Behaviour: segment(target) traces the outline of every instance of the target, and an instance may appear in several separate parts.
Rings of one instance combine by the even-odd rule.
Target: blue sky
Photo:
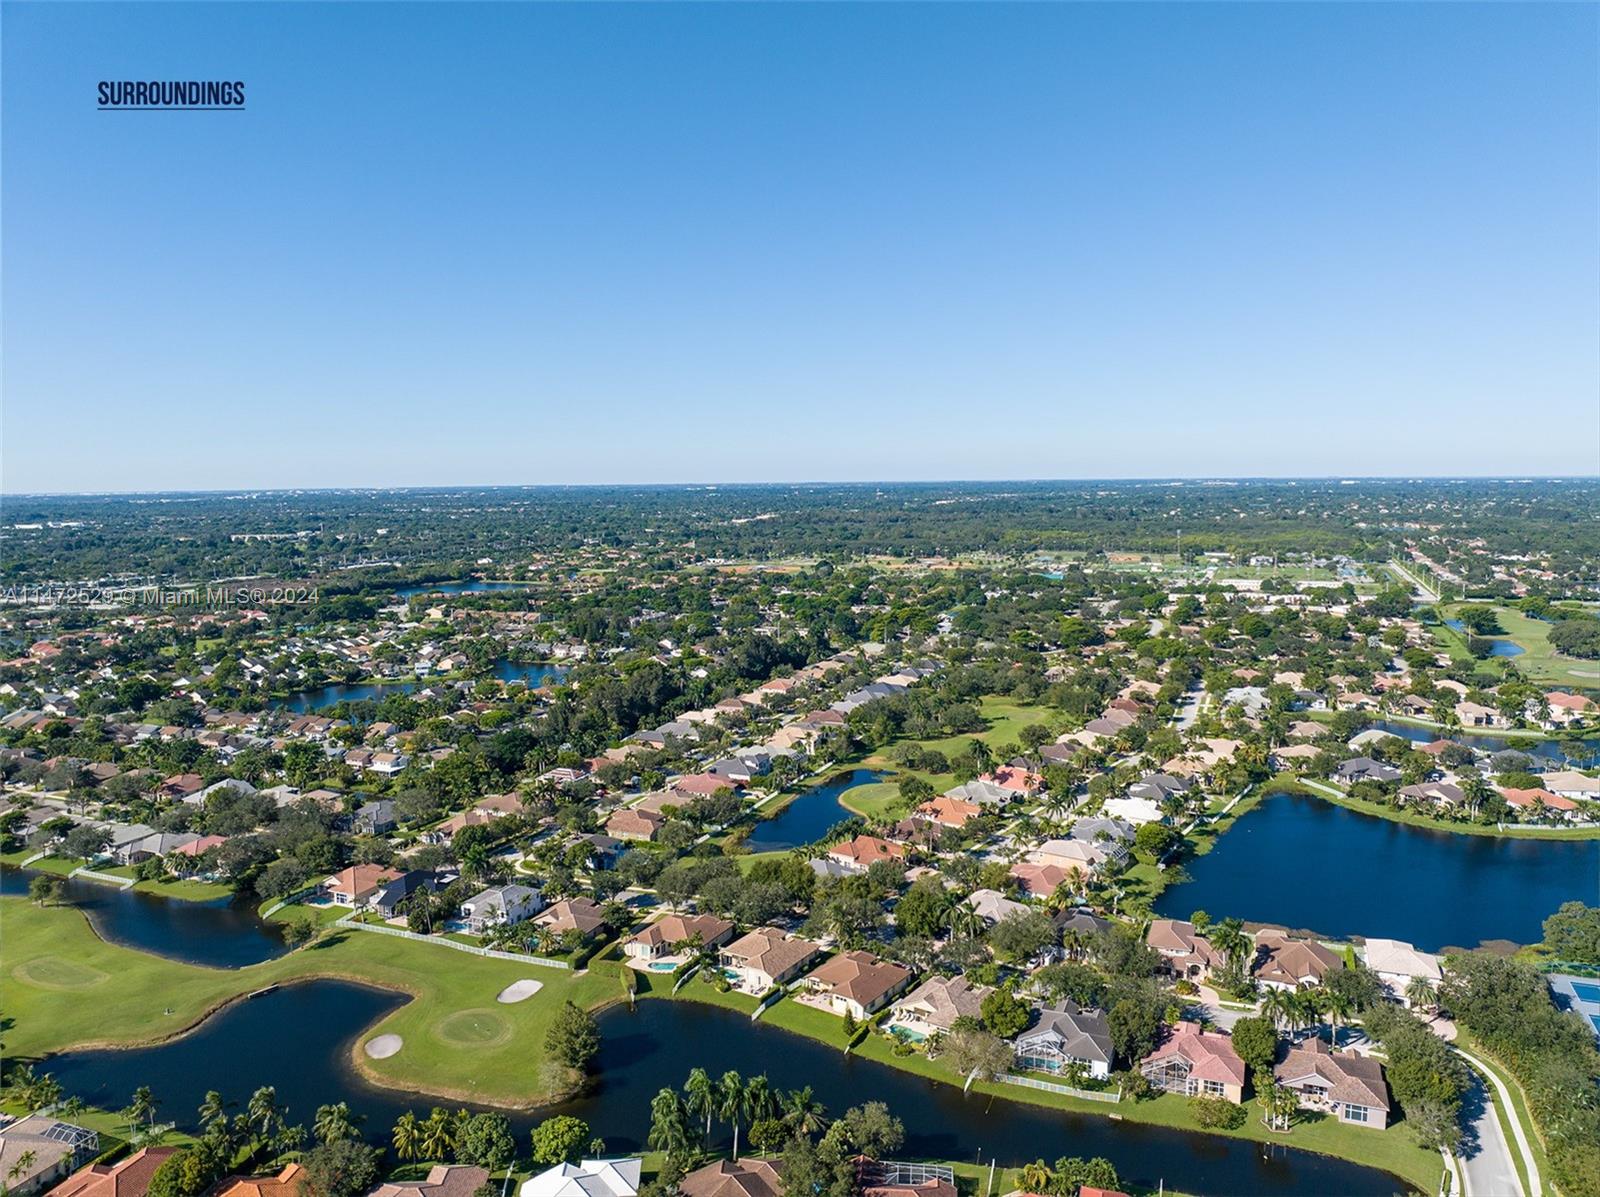
[[[6,3],[3,10],[4,489],[22,491],[494,483],[1600,472],[1599,10],[1590,5],[848,6],[94,5]],[[98,80],[243,79],[246,113],[97,113]]]

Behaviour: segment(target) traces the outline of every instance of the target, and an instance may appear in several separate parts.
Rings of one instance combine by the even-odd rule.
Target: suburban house
[[[1163,822],[1165,814],[1157,800],[1131,794],[1125,797],[1107,799],[1103,804],[1102,811],[1107,818],[1119,820],[1137,827],[1146,824]]]
[[[1374,781],[1388,783],[1400,781],[1402,775],[1400,769],[1366,756],[1359,756],[1343,762],[1336,768],[1334,775],[1335,779],[1347,785],[1362,781]]]
[[[1499,786],[1499,792],[1509,806],[1524,813],[1538,815],[1547,811],[1556,813],[1570,821],[1581,809],[1574,799],[1561,796],[1541,787],[1523,788]]]
[[[1017,1066],[1022,1069],[1060,1074],[1069,1071],[1074,1064],[1082,1065],[1087,1076],[1104,1079],[1109,1076],[1114,1054],[1107,1018],[1102,1010],[1082,1007],[1070,1001],[1063,1001],[1059,1005],[1042,1008],[1035,1024],[1016,1038]]]
[[[1204,977],[1224,963],[1224,957],[1197,930],[1191,922],[1169,919],[1154,919],[1146,935],[1146,944],[1162,956],[1166,969],[1179,978],[1193,980]]]
[[[538,890],[522,884],[510,884],[485,889],[461,904],[460,911],[468,932],[479,935],[496,926],[517,924],[538,913],[544,904]]]
[[[386,798],[363,804],[355,813],[352,828],[358,834],[378,836],[387,835],[398,827],[398,820],[395,804]]]
[[[1454,710],[1462,727],[1506,728],[1511,726],[1511,721],[1495,709],[1470,701],[1463,700],[1457,703]]]
[[[781,1161],[756,1158],[744,1158],[736,1161],[718,1160],[688,1173],[679,1181],[677,1189],[681,1197],[783,1197],[783,1184],[778,1165]]]
[[[1600,778],[1591,777],[1574,770],[1549,771],[1541,775],[1543,788],[1561,797],[1577,800],[1600,801]]]
[[[1005,897],[998,891],[990,889],[978,889],[968,896],[966,902],[986,923],[992,926],[1012,914],[1027,914],[1033,909],[1027,905]]]
[[[231,1177],[221,1183],[218,1189],[214,1190],[216,1197],[300,1197],[306,1183],[306,1170],[300,1162],[288,1163],[276,1176],[264,1177]]]
[[[722,948],[720,963],[735,974],[737,987],[747,992],[759,994],[778,984],[784,984],[797,977],[820,952],[819,947],[811,941],[788,935],[774,927],[759,927]]]
[[[334,904],[358,909],[364,908],[383,886],[401,876],[401,872],[391,868],[374,864],[359,864],[347,868],[325,879],[321,886],[322,894]]]
[[[625,808],[614,813],[608,818],[605,827],[606,833],[619,839],[640,842],[653,842],[667,822],[663,815],[653,811],[633,808]]]
[[[1392,998],[1409,1007],[1411,1003],[1405,993],[1413,981],[1420,978],[1436,988],[1441,981],[1442,973],[1438,957],[1430,953],[1420,951],[1408,942],[1369,937],[1364,944],[1365,963],[1376,975]]]
[[[368,900],[368,907],[386,919],[396,917],[409,897],[420,890],[433,891],[436,886],[436,875],[430,870],[413,869],[382,885]]]
[[[1247,1072],[1245,1065],[1232,1047],[1230,1038],[1224,1034],[1202,1030],[1192,1023],[1182,1022],[1166,1029],[1162,1043],[1139,1063],[1139,1071],[1156,1088],[1179,1095],[1220,1097],[1236,1103],[1242,1102]]]
[[[1291,991],[1320,984],[1328,974],[1343,967],[1343,961],[1335,952],[1314,941],[1288,938],[1284,932],[1268,929],[1258,933],[1255,938],[1258,955],[1253,971],[1255,980],[1265,987]]]
[[[1387,1126],[1390,1104],[1382,1066],[1376,1059],[1348,1051],[1334,1053],[1321,1038],[1313,1038],[1289,1049],[1284,1060],[1273,1067],[1277,1083],[1297,1093],[1302,1108],[1329,1112],[1340,1121],[1382,1130]]]
[[[367,1197],[472,1197],[488,1180],[488,1170],[478,1166],[455,1164],[436,1164],[430,1170],[424,1180],[391,1181],[377,1187]]]
[[[142,1148],[113,1164],[92,1163],[80,1169],[51,1190],[51,1197],[145,1197],[155,1171],[165,1160],[179,1151],[177,1146],[151,1146]]]
[[[620,1158],[616,1159],[585,1159],[578,1163],[562,1163],[537,1174],[524,1181],[519,1190],[519,1197],[636,1197],[641,1177],[642,1158]]]
[[[99,1137],[97,1132],[41,1114],[30,1114],[0,1126],[0,1177],[4,1177],[7,1193],[25,1195],[43,1191],[99,1153]]]
[[[808,1003],[841,1016],[848,1014],[861,1021],[880,1008],[908,986],[913,976],[911,971],[898,964],[881,960],[866,952],[857,950],[841,953],[826,961],[806,977],[803,984],[813,995]]]
[[[982,814],[982,808],[977,804],[945,795],[940,795],[918,806],[916,813],[920,816],[943,827],[959,829],[972,819]]]
[[[906,850],[901,846],[879,838],[862,834],[834,846],[828,853],[829,857],[855,872],[865,872],[874,862],[903,860]]]
[[[1096,844],[1076,839],[1049,839],[1040,844],[1028,854],[1027,859],[1030,863],[1055,866],[1082,876],[1092,874],[1109,859],[1109,853]]]
[[[991,986],[973,985],[965,976],[949,977],[934,976],[928,979],[911,992],[894,1003],[888,1025],[891,1032],[898,1030],[913,1038],[923,1038],[951,1030],[958,1017],[979,1018],[981,1011],[981,1003],[993,990]]]
[[[1127,793],[1129,797],[1146,799],[1158,805],[1170,799],[1182,799],[1193,786],[1191,779],[1176,776],[1165,772],[1156,772],[1145,775],[1128,787]]]
[[[575,932],[586,939],[598,933],[606,924],[602,908],[590,899],[581,897],[559,901],[535,917],[536,924],[543,929],[559,934]]]
[[[629,958],[646,961],[674,954],[680,945],[695,943],[708,947],[718,947],[731,939],[735,928],[733,922],[708,914],[681,915],[670,914],[647,925],[629,938],[624,945],[624,953]]]
[[[1566,692],[1556,691],[1545,694],[1545,705],[1548,713],[1543,723],[1551,728],[1566,726],[1580,721],[1596,711],[1596,704],[1586,697]],[[1538,704],[1530,702],[1529,716],[1536,715]]]

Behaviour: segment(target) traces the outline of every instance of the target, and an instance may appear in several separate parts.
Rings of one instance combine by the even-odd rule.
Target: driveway
[[[1517,1174],[1510,1149],[1484,1082],[1475,1070],[1470,1070],[1471,1084],[1462,1101],[1463,1139],[1459,1153],[1463,1163],[1463,1185],[1465,1197],[1523,1197],[1523,1189]]]

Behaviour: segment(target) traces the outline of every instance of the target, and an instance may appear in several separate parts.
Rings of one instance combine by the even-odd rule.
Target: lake
[[[98,934],[105,940],[188,963],[217,968],[238,968],[282,955],[287,949],[279,927],[259,918],[254,898],[238,901],[225,897],[210,901],[184,901],[83,879],[66,879],[65,901],[85,912]],[[0,869],[0,893],[10,896],[26,896],[29,883],[37,870]]]
[[[1162,1183],[1196,1195],[1281,1194],[1299,1197],[1387,1195],[1400,1184],[1376,1170],[1287,1148],[1058,1111],[976,1095],[869,1061],[712,1005],[651,999],[640,1002],[636,1012],[617,1006],[600,1015],[599,1079],[589,1094],[556,1107],[512,1117],[520,1140],[538,1119],[560,1113],[582,1117],[613,1153],[639,1151],[649,1124],[649,1101],[661,1087],[680,1087],[692,1067],[705,1067],[714,1077],[731,1068],[750,1076],[764,1072],[777,1090],[809,1086],[832,1115],[866,1101],[883,1100],[908,1128],[904,1157],[998,1160],[1005,1165],[1069,1155],[1108,1157],[1129,1182],[1152,1187]],[[381,1142],[400,1113],[448,1103],[376,1089],[358,1078],[347,1064],[361,1031],[404,999],[345,982],[325,980],[290,986],[230,1006],[183,1039],[148,1049],[70,1053],[52,1058],[39,1070],[51,1072],[69,1094],[119,1109],[139,1084],[149,1085],[162,1102],[158,1116],[191,1128],[207,1088],[222,1088],[225,1097],[242,1104],[255,1086],[274,1084],[293,1121],[310,1122],[317,1105],[341,1101],[366,1118],[365,1133]]]
[[[1356,935],[1401,939],[1432,952],[1446,946],[1474,947],[1484,940],[1503,939],[1526,945],[1542,938],[1541,922],[1566,900],[1591,900],[1600,886],[1600,841],[1546,840],[1461,834],[1416,827],[1353,811],[1319,798],[1277,792],[1233,824],[1210,852],[1185,862],[1191,881],[1168,888],[1155,903],[1159,915],[1187,919],[1194,910],[1205,910],[1214,920],[1229,916],[1337,937]]]
[[[1428,743],[1441,738],[1452,739],[1469,747],[1492,753],[1508,749],[1520,752],[1534,758],[1537,767],[1583,767],[1600,760],[1600,739],[1589,739],[1560,741],[1489,734],[1463,733],[1453,737],[1445,735],[1443,729],[1422,727],[1379,718],[1368,726],[1415,743]]]
[[[405,600],[424,595],[445,595],[485,593],[504,590],[527,589],[527,583],[513,581],[474,580],[431,583],[396,589],[398,597]]]
[[[751,852],[781,851],[812,843],[822,837],[832,826],[853,814],[839,803],[841,795],[851,788],[880,781],[883,775],[873,770],[859,768],[832,776],[823,783],[805,790],[776,815],[757,824],[745,842]]]
[[[409,679],[403,680],[353,684],[331,683],[327,685],[294,693],[276,705],[300,715],[331,707],[340,702],[369,701],[377,702],[394,693],[410,693],[425,685],[450,683]],[[501,681],[524,683],[532,688],[547,683],[559,683],[569,672],[565,667],[542,663],[524,663],[501,659],[494,663],[493,676]]]

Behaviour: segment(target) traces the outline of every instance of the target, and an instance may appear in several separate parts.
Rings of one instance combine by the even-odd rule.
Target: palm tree
[[[283,1110],[278,1104],[275,1087],[263,1086],[255,1089],[246,1105],[245,1116],[253,1137],[260,1143],[266,1143],[283,1123]]]
[[[683,1102],[678,1093],[670,1088],[662,1088],[651,1102],[651,1123],[647,1144],[652,1149],[673,1157],[687,1153],[689,1145],[689,1135],[685,1120],[686,1113]]]
[[[313,1132],[318,1141],[325,1144],[337,1141],[356,1138],[359,1119],[351,1114],[347,1102],[319,1106],[315,1114],[313,1124]]]
[[[227,1109],[229,1105],[218,1091],[213,1090],[206,1093],[198,1112],[201,1123],[209,1130],[219,1125],[225,1125],[227,1117]]]
[[[956,904],[951,910],[948,917],[949,929],[953,935],[974,938],[981,937],[986,929],[985,919],[968,903],[964,901]]]
[[[704,1136],[709,1139],[712,1119],[716,1109],[717,1102],[715,1085],[704,1068],[697,1067],[691,1071],[683,1087],[685,1096],[685,1108],[687,1113],[697,1119],[703,1117],[705,1121]]]
[[[1328,1016],[1333,1030],[1333,1040],[1336,1047],[1339,1041],[1339,1030],[1342,1023],[1347,1023],[1354,1013],[1354,1005],[1350,998],[1343,991],[1324,989],[1321,993],[1323,1009]]]
[[[745,1112],[745,1087],[743,1079],[736,1070],[726,1071],[717,1083],[716,1098],[717,1116],[733,1125],[733,1158],[738,1159],[738,1143],[740,1122]]]
[[[1430,1009],[1436,1007],[1437,995],[1433,985],[1429,980],[1420,976],[1412,978],[1405,988],[1405,996],[1408,1003],[1415,1008]]]
[[[1038,1159],[1022,1167],[1020,1176],[1022,1187],[1027,1193],[1040,1194],[1047,1192],[1053,1178],[1053,1172],[1042,1159]]]
[[[811,1085],[788,1093],[783,1105],[785,1120],[797,1131],[804,1134],[818,1133],[825,1127],[824,1107],[815,1099]]]
[[[139,1086],[133,1093],[129,1109],[133,1112],[135,1119],[144,1119],[148,1125],[153,1127],[153,1120],[156,1109],[159,1103],[148,1086]]]
[[[765,1073],[749,1079],[745,1091],[745,1102],[746,1114],[752,1124],[771,1117],[775,1114],[778,1102],[776,1096],[771,1089],[769,1081]]]
[[[1287,1026],[1293,1015],[1294,999],[1287,991],[1273,987],[1263,998],[1261,1004],[1261,1014],[1274,1022],[1280,1029]]]
[[[444,1160],[450,1155],[454,1145],[454,1123],[450,1115],[442,1108],[434,1107],[421,1127],[421,1151],[424,1157],[435,1160]]]
[[[37,1160],[37,1153],[32,1149],[27,1149],[21,1153],[7,1174],[8,1180],[15,1180],[27,1173]]]
[[[399,1117],[394,1124],[392,1136],[392,1145],[396,1155],[401,1160],[410,1161],[418,1158],[421,1142],[419,1122],[414,1113],[408,1110]]]

